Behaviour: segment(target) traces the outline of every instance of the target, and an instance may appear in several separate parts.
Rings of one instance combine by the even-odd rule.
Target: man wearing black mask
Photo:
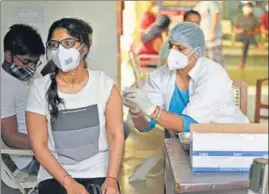
[[[25,121],[25,110],[26,100],[28,93],[29,85],[35,74],[37,68],[41,63],[39,59],[42,54],[44,56],[45,50],[41,37],[35,29],[30,26],[22,24],[15,24],[10,27],[4,38],[4,62],[2,63],[1,76],[1,135],[4,143],[10,147],[18,149],[31,149],[30,142],[27,133],[27,129]],[[25,169],[26,166],[32,165],[33,157],[28,157],[10,156],[19,169]]]

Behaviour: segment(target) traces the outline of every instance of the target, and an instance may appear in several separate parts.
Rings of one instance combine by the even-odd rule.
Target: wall
[[[116,40],[116,1],[106,1],[108,2],[100,1],[37,1],[39,2],[31,1],[1,1],[1,51],[3,47],[3,38],[8,29],[14,22],[15,24],[13,15],[14,8],[30,7],[30,12],[36,8],[43,8],[43,19],[39,21],[24,22],[35,26],[39,31],[45,43],[47,36],[49,26],[56,20],[65,17],[74,17],[82,19],[90,23],[94,30],[93,37],[93,45],[88,58],[88,63],[90,68],[93,69],[103,70],[116,81],[118,80],[117,69]],[[1,54],[1,59],[3,59],[3,51]],[[41,60],[45,62],[45,58]]]

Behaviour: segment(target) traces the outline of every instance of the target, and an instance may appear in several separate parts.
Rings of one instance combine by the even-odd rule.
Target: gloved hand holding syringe
[[[147,116],[149,117],[154,111],[156,109],[156,105],[153,104],[148,97],[146,93],[142,88],[143,87],[141,82],[137,82],[137,84],[138,88],[128,88],[123,91],[123,95],[122,96],[123,100],[123,104],[128,107],[130,112],[136,114],[140,112],[141,111]]]

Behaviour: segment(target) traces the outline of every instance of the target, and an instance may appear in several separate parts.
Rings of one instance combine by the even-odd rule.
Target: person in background
[[[253,14],[253,3],[249,2],[243,5],[242,11],[243,13],[239,15],[234,24],[234,28],[233,30],[236,35],[236,41],[239,41],[243,43],[243,55],[241,63],[238,66],[239,70],[245,67],[246,62],[248,54],[248,52],[250,44],[254,44],[255,45],[260,49],[262,49],[260,45],[258,43],[255,37],[260,31],[260,25],[258,21],[254,15]]]
[[[44,76],[50,73],[52,73],[54,66],[54,64],[52,60],[51,61],[51,57],[49,53],[50,52],[46,52],[47,57],[46,57],[48,61],[46,65],[45,65],[41,71],[41,75]],[[92,44],[92,38],[93,30],[91,26],[86,22],[82,20],[80,20],[85,26],[88,32],[89,36],[90,48]],[[85,68],[89,68],[87,66],[87,63],[85,63]]]
[[[232,82],[226,70],[220,65],[204,56],[205,45],[204,34],[197,24],[186,22],[177,24],[171,31],[169,40],[171,50],[167,59],[168,65],[163,66],[150,74],[143,88],[129,88],[123,92],[123,102],[128,108],[136,128],[143,132],[147,132],[155,128],[157,123],[168,130],[179,132],[183,131],[190,132],[190,125],[196,123],[249,123],[248,119],[234,103]]]
[[[145,4],[146,10],[142,17],[140,25],[142,35],[144,31],[145,30],[147,29],[155,22],[156,18],[157,6],[155,1],[147,1],[146,0],[147,4],[146,6]]]
[[[185,12],[185,13],[183,17],[184,22],[188,22],[197,23],[195,24],[200,25],[201,20],[201,16],[198,12],[194,10],[192,10]]]
[[[139,48],[138,47],[137,55],[141,54],[158,55],[160,51],[163,41],[162,33],[168,33],[169,29],[170,19],[167,15],[159,15],[153,25],[150,26],[143,34],[141,38],[141,44]],[[139,64],[142,66],[143,66],[143,64]]]
[[[200,26],[203,31],[205,35],[206,49],[206,56],[221,65],[224,66],[223,62],[222,41],[221,17],[221,12],[220,7],[218,2],[214,1],[199,1],[195,7],[194,6],[194,10],[200,13],[201,17],[201,19]]]
[[[262,17],[261,18],[261,23],[260,21],[261,27],[261,33],[263,37],[268,37],[268,18],[269,14],[268,9],[269,5],[269,1],[266,1],[265,7],[266,11]]]
[[[5,144],[12,148],[23,149],[32,149],[27,133],[27,129],[25,121],[25,112],[26,100],[30,85],[35,75],[37,67],[41,64],[40,57],[45,54],[45,49],[40,34],[31,26],[23,24],[14,24],[9,29],[9,30],[4,37],[4,62],[2,63],[1,76],[1,136]],[[32,157],[18,156],[11,155],[11,157],[18,169],[27,170],[33,159]]]
[[[160,51],[159,57],[160,56],[159,62],[159,66],[166,65],[167,63],[167,58],[169,54],[170,51],[169,46],[169,39],[167,39],[164,43]],[[195,23],[199,25],[200,25],[201,18],[200,14],[196,11],[192,10],[185,12],[183,19],[184,22],[190,22]]]
[[[72,18],[64,18],[56,21],[50,26],[46,45],[51,55],[54,66],[53,72],[41,78],[35,80],[31,86],[27,102],[26,111],[26,119],[28,132],[35,157],[40,162],[41,166],[38,175],[39,189],[39,194],[93,194],[95,190],[99,190],[99,193],[112,194],[119,194],[119,189],[117,180],[123,153],[124,141],[122,100],[119,92],[112,79],[103,72],[99,71],[93,71],[85,68],[86,58],[90,48],[89,33],[83,22],[80,20]]]

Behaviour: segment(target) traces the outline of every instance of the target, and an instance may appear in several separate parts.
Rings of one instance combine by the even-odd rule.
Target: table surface
[[[229,173],[223,172],[212,172],[196,173],[192,172],[190,163],[190,159],[187,153],[183,149],[178,138],[166,138],[165,141],[165,154],[171,170],[175,184],[175,189],[177,193],[190,192],[209,191],[236,190],[244,189],[248,188],[249,182],[248,173],[244,172],[233,172]]]

